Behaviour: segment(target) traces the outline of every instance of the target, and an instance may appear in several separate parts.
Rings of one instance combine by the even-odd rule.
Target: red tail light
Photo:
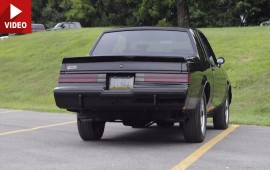
[[[135,81],[138,82],[161,82],[161,83],[165,82],[172,83],[185,83],[189,82],[189,75],[188,73],[182,74],[140,74],[138,73],[137,72]]]
[[[106,74],[60,74],[58,82],[61,83],[90,83],[101,82],[105,82],[106,80]]]

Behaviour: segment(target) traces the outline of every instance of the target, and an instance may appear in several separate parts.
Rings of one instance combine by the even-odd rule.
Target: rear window
[[[187,32],[175,31],[145,30],[138,31],[125,31],[105,33],[100,39],[92,53],[93,56],[106,56],[110,55],[141,56],[190,56],[194,55],[194,50],[189,36]]]

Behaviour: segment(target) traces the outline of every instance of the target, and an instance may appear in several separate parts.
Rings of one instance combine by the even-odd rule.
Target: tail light
[[[137,73],[136,76],[135,81],[138,82],[158,82],[163,83],[167,82],[168,83],[185,83],[189,82],[189,75],[188,73],[180,74],[141,74]]]
[[[106,74],[60,74],[58,82],[61,83],[91,83],[102,82],[106,82]]]

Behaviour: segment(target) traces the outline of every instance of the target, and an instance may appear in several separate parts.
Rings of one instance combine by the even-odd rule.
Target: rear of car
[[[32,24],[32,32],[38,32],[45,31],[45,26],[42,24]]]
[[[128,117],[141,117],[137,114],[130,113],[130,110],[142,113],[150,119],[157,119],[163,116],[169,119],[176,118],[172,111],[181,110],[185,102],[186,93],[189,77],[185,60],[185,56],[191,56],[195,53],[187,31],[171,31],[146,30],[142,31],[121,31],[105,32],[100,38],[91,51],[89,57],[73,58],[64,58],[59,79],[59,84],[55,91],[56,102],[58,107],[67,109],[71,111],[78,112],[82,111],[87,113],[89,117],[103,119],[112,121],[116,119],[128,119]],[[105,113],[98,115],[93,114],[95,111]]]
[[[87,57],[64,58],[62,64],[58,84],[54,91],[55,100],[58,107],[77,113],[78,130],[82,139],[87,140],[99,140],[102,136],[106,122],[123,122],[124,125],[135,127],[145,127],[155,122],[162,127],[169,127],[173,126],[175,122],[185,122],[189,116],[189,112],[183,111],[187,103],[187,95],[190,82],[190,74],[187,62],[187,58],[197,58],[197,51],[191,33],[188,29],[170,28],[166,29],[162,28],[157,29],[153,28],[129,28],[106,31],[101,35]],[[198,124],[199,130],[202,134],[198,137],[187,139],[199,142],[203,141],[205,133],[206,124]],[[205,123],[206,117],[205,109],[202,113],[200,110],[206,108],[199,105],[198,111],[198,116],[203,113],[202,118]],[[189,129],[186,134],[189,136]],[[206,105],[205,100],[202,104]],[[193,101],[190,97],[188,100]]]
[[[78,58],[65,59],[59,78],[59,83],[57,88],[55,88],[55,98],[58,107],[67,109],[76,112],[84,111],[89,117],[103,119],[111,121],[118,119],[122,119],[130,117],[141,117],[137,114],[143,113],[145,116],[151,112],[161,112],[161,110],[180,110],[184,103],[185,99],[189,75],[183,59],[171,58],[166,58],[166,63],[162,57],[130,57],[132,58],[113,56],[115,57],[100,57]],[[94,114],[95,111],[105,113],[105,115]],[[131,113],[130,110],[138,112],[138,113]],[[159,116],[166,115],[165,111]],[[152,120],[158,114],[154,114]]]

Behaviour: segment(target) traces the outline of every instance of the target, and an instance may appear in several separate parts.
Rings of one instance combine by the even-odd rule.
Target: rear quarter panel
[[[191,110],[195,109],[196,106],[199,101],[207,83],[209,84],[210,88],[210,92],[207,97],[207,101],[209,102],[207,106],[207,110],[209,111],[214,108],[213,107],[211,103],[211,101],[213,94],[212,92],[213,88],[213,84],[212,71],[210,66],[209,63],[202,61],[199,57],[195,57],[187,60],[187,64],[188,70],[190,74],[189,84],[187,93],[187,97],[185,106],[184,110],[190,111]]]

